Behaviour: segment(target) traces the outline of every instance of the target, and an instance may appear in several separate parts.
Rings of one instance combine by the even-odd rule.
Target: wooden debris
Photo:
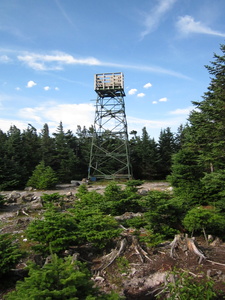
[[[174,253],[176,248],[180,248],[184,251],[187,252],[188,250],[191,252],[196,254],[199,258],[199,265],[202,261],[202,259],[206,259],[205,255],[202,252],[197,246],[195,242],[194,238],[188,238],[187,236],[183,237],[180,235],[175,235],[174,239],[170,244],[171,248],[170,251],[170,255],[172,258],[176,258],[175,257]]]

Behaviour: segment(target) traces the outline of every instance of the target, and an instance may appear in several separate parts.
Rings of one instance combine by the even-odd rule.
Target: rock
[[[83,178],[82,181],[83,185],[84,183],[88,184],[89,182],[88,178]]]
[[[149,291],[152,290],[152,291],[160,285],[165,282],[166,276],[169,274],[166,272],[154,272],[156,273],[149,275],[151,276],[143,277],[139,277],[141,278],[135,277],[133,278],[124,283],[124,293],[128,299],[141,299],[140,296],[143,295],[143,297],[149,295],[147,299],[154,299],[156,298],[151,298]]]
[[[71,185],[76,187],[80,185],[81,184],[77,181],[73,180],[71,180]]]
[[[32,191],[33,189],[33,187],[26,187],[25,186],[24,191]]]
[[[43,207],[43,205],[40,197],[36,197],[36,200],[35,200],[31,202],[30,201],[29,208],[31,210],[35,210],[42,209]]]
[[[10,203],[16,203],[17,202],[17,198],[18,200],[21,196],[21,194],[19,192],[15,191],[12,192],[12,193],[8,195],[7,202]]]
[[[114,218],[119,221],[121,221],[131,219],[135,217],[140,217],[144,215],[141,213],[125,212],[127,213],[122,214],[124,215],[119,216],[115,216]]]
[[[21,194],[21,197],[24,202],[31,202],[32,201],[34,197],[34,193],[30,193],[24,192]]]
[[[173,191],[173,187],[169,187],[168,186],[167,191]]]
[[[144,196],[146,196],[148,194],[148,190],[143,190],[145,189],[138,191],[138,194]]]
[[[29,218],[19,218],[16,223],[17,225],[22,226],[26,228],[29,223],[30,223],[31,219]]]
[[[219,238],[216,238],[211,244],[210,242],[210,246],[211,246],[215,247],[220,245],[222,242]]]

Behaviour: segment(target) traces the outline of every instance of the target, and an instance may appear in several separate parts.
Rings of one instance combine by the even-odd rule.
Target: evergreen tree
[[[15,125],[10,127],[9,131],[7,133],[7,139],[5,143],[5,155],[4,170],[6,171],[5,178],[5,182],[3,182],[2,187],[3,188],[7,189],[9,188],[13,189],[20,188],[24,187],[25,183],[25,179],[26,169],[23,163],[24,161],[24,151],[22,142],[21,131]]]
[[[17,262],[18,262],[22,255],[18,248],[18,244],[13,241],[9,234],[1,234],[0,237],[0,278],[6,274],[10,269],[14,267]]]
[[[158,156],[157,144],[154,139],[150,138],[146,129],[146,127],[145,126],[142,130],[141,143],[140,151],[140,155],[141,161],[140,159],[142,173],[142,177],[139,179],[152,179],[157,178],[159,155]]]
[[[28,128],[22,132],[21,137],[21,142],[23,146],[23,161],[22,163],[25,170],[24,171],[24,180],[23,178],[24,183],[26,182],[31,175],[34,169],[39,162],[41,158],[40,145],[40,139],[37,134],[37,130],[30,124],[28,124]]]
[[[158,173],[159,153],[157,148],[157,144],[154,139],[155,138],[151,139],[145,127],[142,129],[142,133],[141,137],[137,136],[137,131],[131,131],[134,136],[130,141],[131,164],[133,171],[133,175],[135,178],[152,180],[158,178]]]
[[[225,89],[225,45],[221,45],[222,55],[214,55],[214,60],[211,65],[206,67],[212,76],[208,91],[204,94],[202,102],[192,102],[196,107],[191,113],[189,117],[189,126],[184,129],[184,142],[179,153],[175,155],[174,160],[172,176],[170,178],[171,182],[175,187],[175,194],[184,200],[186,198],[188,203],[197,204],[209,204],[212,200],[211,193],[212,195],[213,186],[217,185],[221,186],[221,176],[225,176],[220,171],[224,169],[225,165]],[[206,176],[212,172],[219,173],[219,176]],[[206,187],[210,184],[210,188]]]
[[[192,102],[197,107],[190,115],[189,119],[191,127],[191,138],[190,143],[192,143],[194,148],[199,151],[199,162],[204,168],[206,172],[211,172],[219,169],[224,168],[225,162],[225,87],[225,45],[221,45],[222,55],[214,54],[214,60],[211,64],[211,66],[206,66],[209,72],[212,76],[210,86],[209,84],[208,91],[204,94],[202,102]]]
[[[29,265],[29,276],[25,278],[25,280],[17,283],[16,290],[7,294],[6,299],[9,300],[17,300],[21,299],[28,300],[34,299],[43,300],[50,299],[54,300],[58,299],[91,300],[120,300],[119,296],[113,293],[108,295],[100,293],[98,289],[93,286],[94,284],[91,280],[91,274],[83,264],[79,262],[73,261],[72,257],[68,257],[64,260],[59,258],[54,254],[52,254],[50,263],[41,268],[33,264]]]
[[[44,219],[36,219],[30,223],[26,231],[28,239],[30,239],[38,243],[32,247],[38,252],[46,254],[51,250],[55,253],[59,253],[64,250],[68,249],[69,246],[73,245],[77,245],[77,223],[73,215],[69,213],[65,213],[59,212],[52,208],[47,210],[44,214]]]
[[[41,140],[40,138],[41,150],[42,160],[46,166],[53,166],[53,158],[55,154],[55,152],[54,141],[52,137],[50,137],[48,124],[46,123],[45,123],[41,132]]]
[[[0,190],[2,190],[6,189],[12,185],[16,184],[17,186],[19,178],[18,180],[15,175],[13,178],[12,172],[14,165],[10,160],[8,157],[7,149],[6,144],[7,146],[7,140],[8,138],[6,134],[1,130],[0,131],[0,176]]]
[[[55,187],[56,184],[58,180],[56,175],[52,168],[49,166],[46,167],[44,163],[44,161],[41,161],[36,167],[32,175],[29,179],[27,183],[27,186],[32,186],[33,188],[46,190],[47,189]]]
[[[140,150],[141,144],[141,140],[139,136],[137,136],[137,131],[133,131],[129,133],[133,135],[129,142],[130,156],[130,161],[134,178],[142,178],[141,167],[140,161],[140,157],[141,149]]]
[[[79,157],[78,168],[78,173],[80,176],[80,178],[85,177],[87,176],[88,170],[89,160],[90,158],[91,144],[93,133],[93,127],[90,127],[88,131],[84,125],[83,130],[80,125],[79,126],[78,124],[76,133],[77,139],[76,155]]]
[[[68,182],[72,180],[76,174],[77,165],[78,161],[73,148],[72,150],[68,144],[67,138],[63,128],[62,122],[60,122],[56,133],[53,133],[55,142],[55,154],[54,159],[53,168],[56,172],[60,182],[64,183]]]
[[[174,136],[169,127],[165,128],[167,129],[161,130],[159,137],[158,143],[158,147],[160,158],[160,162],[159,164],[160,168],[159,173],[160,171],[160,177],[161,179],[165,179],[167,175],[169,175],[171,171],[172,157],[172,156],[176,151],[176,147],[175,140]]]

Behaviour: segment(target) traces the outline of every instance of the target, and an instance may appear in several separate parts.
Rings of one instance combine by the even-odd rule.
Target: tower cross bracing
[[[127,126],[124,98],[125,97],[124,86],[124,77],[122,73],[105,73],[103,74],[96,74],[94,84],[97,95],[95,115],[93,130],[93,134],[90,154],[90,158],[88,174],[88,178],[103,178],[107,179],[124,178],[131,178],[131,174],[128,139]]]

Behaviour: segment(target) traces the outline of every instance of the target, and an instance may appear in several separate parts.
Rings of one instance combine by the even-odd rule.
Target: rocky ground
[[[225,291],[225,244],[221,241],[215,238],[208,242],[201,238],[197,238],[194,242],[186,237],[180,236],[172,243],[169,241],[152,249],[143,249],[137,241],[131,230],[125,230],[124,231],[115,248],[111,252],[99,257],[93,259],[90,264],[93,274],[93,279],[98,286],[105,291],[109,291],[114,290],[123,295],[129,300],[155,299],[155,295],[162,292],[162,286],[166,285],[168,273],[175,268],[188,271],[190,275],[197,279],[206,275],[214,280],[216,289]],[[0,229],[1,233],[10,233],[16,235],[21,244],[24,249],[29,246],[23,236],[24,230],[37,214],[41,214],[43,210],[41,205],[40,196],[44,193],[40,191],[15,191],[13,192],[2,192],[2,194],[6,194],[10,200],[8,205],[0,211]],[[62,185],[56,190],[44,191],[49,194],[56,192],[65,196],[68,201],[74,201],[74,197],[77,187],[69,185]],[[159,182],[155,183],[145,183],[140,187],[139,192],[143,194],[150,190],[166,190],[170,189],[168,183],[164,182]],[[93,184],[95,185],[88,184],[88,189],[97,191],[101,194],[104,190],[104,186]],[[26,264],[27,259],[19,263],[16,269],[23,269]]]

